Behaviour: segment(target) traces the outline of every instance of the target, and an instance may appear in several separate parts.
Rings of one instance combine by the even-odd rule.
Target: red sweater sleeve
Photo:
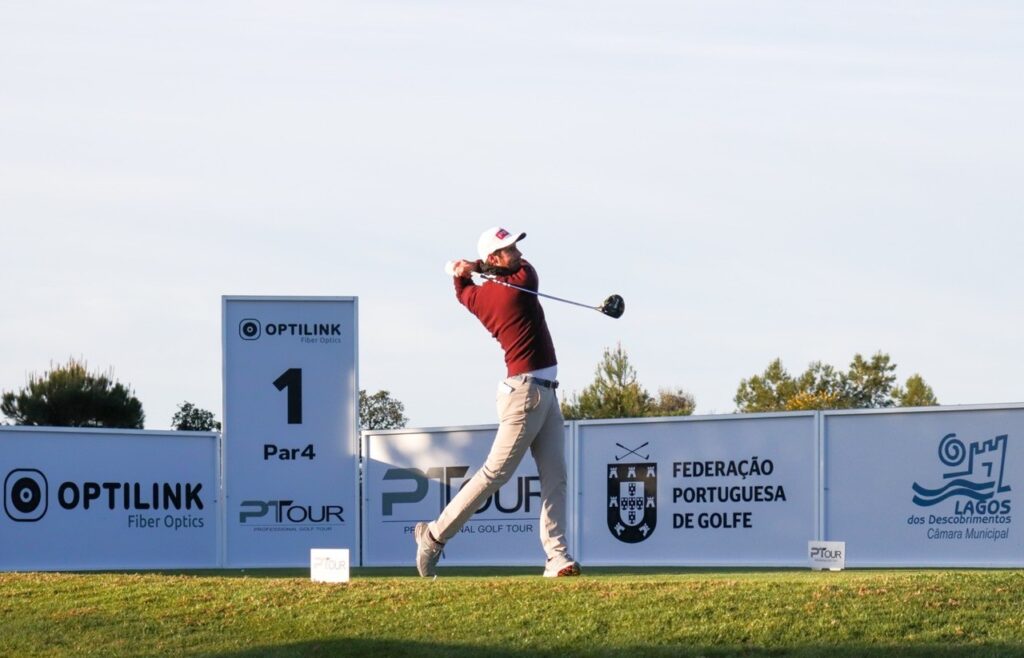
[[[472,312],[471,302],[478,288],[471,277],[454,277],[455,292],[457,299]]]

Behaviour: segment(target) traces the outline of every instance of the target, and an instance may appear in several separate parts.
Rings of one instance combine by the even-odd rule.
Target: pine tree
[[[692,414],[695,408],[695,402],[692,396],[681,389],[661,389],[657,399],[653,398],[639,382],[635,368],[630,364],[628,356],[620,343],[614,349],[606,347],[601,361],[596,368],[594,381],[578,394],[574,393],[561,404],[563,416],[569,420],[687,415]]]
[[[90,373],[85,362],[71,358],[66,364],[53,367],[41,376],[30,375],[28,385],[19,392],[3,392],[0,411],[17,425],[121,428],[143,429],[145,417],[141,403],[130,389],[114,381],[112,370],[107,373]]]
[[[888,354],[877,352],[869,360],[856,353],[846,373],[822,362],[812,362],[804,373],[795,378],[786,371],[779,358],[772,361],[763,373],[741,381],[734,399],[740,412],[764,412],[831,409],[885,408],[895,406],[926,406],[939,404],[933,392],[920,375],[914,374],[902,388],[894,385],[897,379],[894,373],[896,366]]]

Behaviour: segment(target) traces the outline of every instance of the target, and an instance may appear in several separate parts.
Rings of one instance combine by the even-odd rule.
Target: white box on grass
[[[808,556],[810,561],[810,565],[813,570],[833,570],[837,571],[845,568],[845,557],[846,553],[845,542],[827,541],[808,541]]]
[[[346,583],[350,581],[350,572],[349,549],[315,549],[310,549],[310,560],[311,582]]]

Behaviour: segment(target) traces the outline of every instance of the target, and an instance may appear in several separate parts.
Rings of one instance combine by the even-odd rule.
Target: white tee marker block
[[[315,549],[310,549],[310,561],[311,581],[316,582],[339,583],[347,583],[350,579],[349,549]]]
[[[813,570],[830,570],[837,571],[845,568],[845,557],[846,553],[845,542],[834,542],[810,541],[808,544],[808,554],[810,565]]]

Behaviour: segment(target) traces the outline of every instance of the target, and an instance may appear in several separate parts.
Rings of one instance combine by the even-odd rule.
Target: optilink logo
[[[34,469],[14,469],[5,477],[4,490],[4,506],[7,516],[12,520],[18,522],[34,522],[40,520],[46,513],[48,505],[48,483],[46,477],[41,471]]]
[[[262,327],[260,322],[255,319],[244,319],[240,323],[239,330],[240,337],[244,340],[257,340],[262,334]]]
[[[951,498],[956,498],[955,514],[1006,514],[1010,512],[1010,499],[998,495],[1010,492],[1012,487],[1004,483],[1004,472],[1008,435],[1000,435],[990,440],[973,442],[966,446],[952,432],[941,440],[938,450],[939,459],[949,470],[941,476],[948,481],[945,485],[934,489],[926,488],[915,482],[912,486],[914,493],[913,502],[920,507],[930,507]]]
[[[239,335],[244,340],[250,341],[259,340],[262,336],[323,337],[342,337],[341,323],[301,323],[269,322],[265,324],[255,318],[242,319],[239,325]]]
[[[67,481],[60,484],[56,492],[57,504],[64,510],[82,509],[87,510],[98,509],[134,511],[159,510],[202,510],[204,505],[201,495],[202,483],[138,482],[80,482]],[[8,517],[17,522],[37,522],[48,512],[49,490],[47,478],[39,469],[14,469],[6,476],[4,487],[4,507]]]

